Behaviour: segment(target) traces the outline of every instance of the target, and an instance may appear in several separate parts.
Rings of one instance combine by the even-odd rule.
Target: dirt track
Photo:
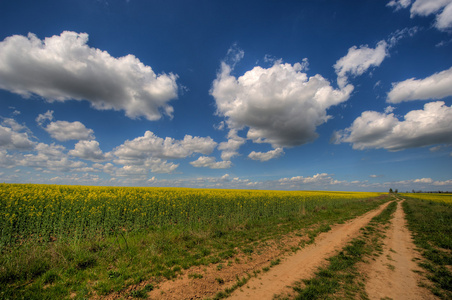
[[[294,282],[310,278],[319,267],[326,264],[328,258],[334,255],[339,251],[350,241],[359,235],[360,229],[368,223],[374,217],[383,211],[389,205],[389,201],[376,209],[345,223],[333,226],[331,230],[318,236],[314,243],[282,259],[281,263],[275,266],[268,271],[250,279],[248,283],[233,292],[228,299],[272,299],[274,295],[289,295],[293,291],[290,287]],[[370,264],[362,264],[361,269],[367,278],[366,285],[366,291],[370,299],[437,299],[427,289],[418,287],[420,276],[412,271],[419,269],[413,259],[419,255],[414,249],[410,234],[405,224],[404,213],[399,202],[384,241],[383,254]],[[254,255],[251,260],[241,257],[242,263],[235,263],[220,270],[214,265],[193,268],[186,274],[173,281],[162,282],[157,289],[147,295],[152,299],[202,299],[212,297],[219,292],[231,287],[236,281],[236,276],[243,276],[268,265],[270,261],[282,255],[276,246],[259,255]],[[299,242],[299,238],[289,237],[282,242],[287,244]],[[198,279],[189,278],[188,273],[202,273],[202,278]],[[216,281],[220,277],[224,279],[224,284]]]
[[[332,230],[321,234],[315,239],[315,243],[306,247],[292,255],[282,259],[281,263],[265,273],[260,273],[260,277],[251,279],[247,284],[240,289],[246,292],[236,290],[229,299],[271,299],[274,294],[278,294],[292,290],[286,287],[297,280],[311,276],[317,268],[329,257],[333,255],[355,236],[359,233],[359,229],[366,224],[375,216],[381,212],[389,203],[386,203],[376,209],[343,224],[332,226]],[[268,266],[271,260],[282,257],[283,252],[274,244],[268,248],[261,255],[253,255],[252,260],[246,257],[240,257],[241,262],[226,266],[219,271],[216,265],[195,267],[185,274],[177,279],[160,283],[158,288],[147,294],[152,299],[203,299],[215,296],[219,292],[231,287],[236,283],[236,276],[242,277]],[[287,246],[296,246],[307,237],[288,236],[281,242]],[[190,273],[202,274],[202,278],[198,279],[188,278]],[[118,299],[122,295],[113,295],[108,299]],[[225,282],[220,284],[216,278],[222,278]],[[142,285],[147,284],[143,281]]]
[[[328,232],[322,234],[317,238],[315,243],[305,248],[284,260],[281,264],[276,266],[259,278],[254,278],[249,281],[248,284],[241,289],[234,292],[229,299],[272,299],[274,294],[285,294],[291,290],[287,287],[298,280],[310,278],[314,273],[318,267],[325,263],[325,260],[333,255],[344,247],[350,240],[358,235],[360,229],[367,224],[370,220],[381,212],[389,203],[385,203],[377,209],[367,213],[344,224],[336,225]]]
[[[438,299],[426,289],[417,286],[422,277],[412,270],[422,271],[413,260],[420,255],[414,250],[415,246],[412,241],[411,234],[407,228],[403,210],[399,202],[390,227],[386,234],[383,250],[383,254],[373,263],[366,266],[368,273],[368,278],[366,286],[366,291],[370,299],[380,299],[384,298],[417,300],[415,299]]]

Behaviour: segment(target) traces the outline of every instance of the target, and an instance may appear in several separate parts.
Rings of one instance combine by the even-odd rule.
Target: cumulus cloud
[[[74,149],[70,151],[69,150],[69,155],[87,160],[94,161],[104,161],[106,158],[105,154],[102,151],[99,147],[99,143],[94,140],[90,140],[92,141],[80,141],[76,144]]]
[[[12,150],[30,150],[35,146],[35,142],[31,141],[28,128],[24,126],[19,124],[13,119],[7,118],[3,120],[2,125],[0,125],[0,148]]]
[[[83,174],[72,174],[64,176],[56,176],[51,178],[50,181],[54,183],[63,184],[70,182],[70,183],[75,184],[73,183],[88,185],[98,184],[101,180],[99,176],[94,174],[85,173]]]
[[[354,46],[348,49],[347,54],[336,62],[334,66],[337,76],[338,76],[337,81],[339,87],[342,88],[348,84],[349,77],[354,77],[362,75],[370,69],[375,67],[379,67],[385,58],[389,56],[389,50],[397,44],[401,39],[414,36],[418,32],[419,28],[417,27],[412,27],[410,28],[404,28],[396,31],[390,34],[387,40],[380,40],[375,47],[370,49],[368,45],[361,45],[360,47]],[[379,84],[378,82],[375,86]]]
[[[169,173],[174,171],[178,166],[178,164],[169,163],[165,159],[174,159],[185,158],[195,153],[200,153],[206,155],[211,153],[215,148],[217,144],[209,137],[194,137],[190,135],[186,135],[183,140],[178,140],[168,137],[164,139],[157,136],[152,131],[146,131],[144,135],[135,139],[126,141],[121,145],[115,148],[111,154],[114,155],[114,162],[126,166],[145,166],[153,172],[160,173]]]
[[[76,171],[82,168],[86,167],[86,164],[80,161],[76,161],[70,160],[65,152],[65,147],[61,145],[38,143],[34,149],[35,154],[25,154],[17,161],[17,165],[28,167],[32,167],[46,172],[51,171],[61,171],[63,172]]]
[[[233,129],[231,129],[228,134],[228,140],[227,142],[223,142],[219,144],[218,149],[222,151],[221,156],[222,160],[226,161],[231,160],[231,158],[237,155],[238,155],[238,149],[247,141],[243,138],[238,136],[237,131]]]
[[[30,33],[27,37],[19,35],[10,36],[0,43],[0,88],[19,94],[27,98],[33,95],[38,95],[49,101],[88,100],[95,109],[105,109],[124,110],[126,115],[131,118],[144,117],[149,120],[156,120],[161,118],[161,111],[170,116],[174,110],[167,102],[177,98],[178,87],[176,83],[177,75],[171,74],[156,74],[151,67],[143,64],[139,59],[132,55],[116,58],[111,56],[108,52],[87,46],[88,34],[66,31],[57,35],[40,40],[36,35]]]
[[[53,111],[48,111],[44,114],[39,114],[36,120],[39,125],[43,127],[43,129],[49,133],[51,137],[59,141],[78,140],[86,140],[95,139],[93,130],[85,127],[85,125],[78,121],[73,122],[61,121],[50,122],[44,128],[44,122],[53,120]]]
[[[452,181],[451,179],[447,180],[434,180],[431,178],[419,178],[421,179],[416,179],[406,180],[395,182],[395,184],[403,185],[406,186],[410,186],[414,185],[418,187],[429,187],[448,186],[452,186]]]
[[[257,143],[269,143],[275,148],[296,146],[311,142],[317,138],[316,127],[326,122],[331,117],[326,114],[328,107],[347,101],[354,86],[349,85],[339,90],[333,89],[329,82],[320,75],[309,77],[303,71],[303,65],[299,63],[292,64],[277,62],[270,68],[255,67],[238,78],[231,74],[234,67],[223,61],[220,69],[210,91],[216,102],[217,114],[226,118],[228,128],[237,131],[248,127],[247,138]]]
[[[365,72],[372,67],[378,67],[383,61],[388,54],[388,43],[384,40],[379,42],[375,48],[369,48],[366,44],[359,47],[354,46],[349,49],[347,55],[339,59],[334,66],[336,73],[338,76],[338,84],[341,88],[345,87],[348,81],[348,76],[357,76],[361,75]]]
[[[200,156],[196,161],[190,162],[191,165],[195,167],[207,167],[213,169],[223,169],[230,168],[232,164],[231,161],[219,161],[217,162],[214,157]]]
[[[44,128],[51,136],[53,138],[59,141],[78,140],[88,140],[94,138],[93,131],[92,129],[87,129],[81,122],[77,121],[73,122],[61,121],[56,121],[49,124]]]
[[[170,162],[157,158],[149,157],[151,158],[147,158],[144,162],[144,167],[151,170],[151,172],[156,173],[171,173],[173,172],[178,168],[179,164],[177,164]]]
[[[11,167],[15,165],[15,159],[12,155],[8,154],[7,150],[3,149],[0,148],[0,167],[5,168]]]
[[[167,159],[185,158],[194,153],[209,154],[214,150],[217,144],[209,137],[194,137],[190,135],[186,135],[183,140],[178,140],[168,137],[164,139],[157,136],[152,131],[146,131],[144,136],[135,138],[135,139],[126,141],[121,145],[114,149],[113,153],[121,160],[130,160],[143,159],[149,157],[153,157]]]
[[[436,19],[434,26],[440,30],[450,30],[452,27],[452,0],[415,0],[412,4],[410,11],[412,18],[416,16],[424,16],[435,15]],[[386,5],[393,7],[397,10],[407,8],[411,5],[411,0],[392,0]]]
[[[350,127],[335,133],[332,139],[335,143],[340,143],[345,142],[352,143],[354,149],[376,149],[383,148],[392,151],[396,151],[409,148],[420,147],[438,144],[447,144],[452,143],[452,107],[448,107],[445,103],[440,101],[425,104],[423,110],[415,110],[411,111],[404,116],[404,120],[400,121],[393,113],[380,113],[373,111],[364,111],[353,123]]]
[[[278,149],[271,150],[267,152],[257,152],[253,151],[247,156],[251,159],[255,160],[259,160],[263,162],[266,161],[276,158],[277,158],[284,154],[284,152],[282,148],[276,148]]]
[[[315,184],[330,185],[343,183],[343,182],[333,179],[332,176],[326,173],[319,173],[309,177],[297,176],[289,178],[282,178],[277,181],[282,185],[289,185],[310,184]]]
[[[452,96],[452,67],[447,70],[441,71],[423,79],[417,79],[413,78],[397,83],[393,84],[393,86],[387,97],[387,102],[392,103],[398,103],[406,101],[420,100],[437,99],[446,98],[444,97]]]

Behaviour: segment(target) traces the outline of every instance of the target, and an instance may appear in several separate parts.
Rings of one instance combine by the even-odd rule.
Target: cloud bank
[[[87,46],[88,34],[65,31],[60,34],[40,40],[36,35],[30,33],[27,37],[19,35],[10,36],[0,43],[0,88],[20,95],[26,98],[36,95],[40,96],[49,101],[88,100],[94,108],[101,110],[111,109],[118,110],[123,110],[128,117],[135,118],[144,117],[149,120],[157,120],[161,118],[162,112],[171,117],[174,108],[168,104],[169,100],[177,99],[178,87],[176,83],[177,76],[171,73],[157,75],[150,66],[144,65],[139,59],[132,55],[116,58],[112,57],[108,52]]]

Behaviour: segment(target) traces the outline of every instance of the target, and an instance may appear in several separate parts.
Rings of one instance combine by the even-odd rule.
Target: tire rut
[[[389,228],[384,239],[383,254],[370,264],[365,266],[367,275],[366,291],[370,300],[389,299],[408,299],[412,300],[431,299],[438,299],[425,288],[418,286],[422,278],[417,272],[421,270],[414,261],[420,257],[418,252],[415,251],[415,246],[412,240],[411,234],[406,225],[405,214],[399,201],[396,212],[395,212]]]
[[[361,228],[371,221],[371,219],[383,211],[390,202],[387,202],[376,209],[343,224],[335,225],[330,231],[321,234],[316,238],[315,243],[308,246],[283,260],[282,263],[274,267],[262,275],[256,278],[251,278],[247,284],[240,289],[233,292],[228,299],[272,299],[274,295],[287,294],[291,292],[290,286],[296,281],[309,278],[313,276],[315,271],[326,262],[326,259],[334,255],[338,252],[350,241],[358,235]]]

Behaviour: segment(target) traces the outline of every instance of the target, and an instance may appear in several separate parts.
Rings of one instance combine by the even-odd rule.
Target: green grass
[[[358,216],[387,200],[383,199],[368,200],[364,199],[354,199],[349,201],[338,200],[334,205],[331,199],[321,206],[307,207],[305,211],[293,211],[282,215],[244,219],[240,222],[220,222],[212,223],[202,222],[198,225],[188,227],[183,224],[173,224],[172,226],[150,227],[132,231],[118,231],[111,235],[95,235],[76,240],[61,239],[50,241],[37,239],[12,244],[1,249],[0,262],[0,299],[69,299],[71,294],[76,293],[76,299],[89,298],[96,294],[102,296],[121,291],[145,281],[155,286],[162,280],[175,278],[193,266],[206,265],[217,263],[225,264],[240,252],[252,255],[262,242],[271,239],[275,239],[291,232],[297,232],[315,224],[320,224],[310,235],[312,241],[319,232],[330,230],[329,226]],[[144,297],[145,290],[135,290],[129,295],[136,298]],[[243,285],[244,278],[237,280],[236,288]]]
[[[427,277],[431,280],[432,284],[431,289],[434,294],[443,299],[452,299],[452,272],[450,271],[452,263],[452,205],[442,202],[438,202],[423,200],[412,198],[407,198],[403,204],[409,228],[413,233],[414,242],[419,248],[424,259],[420,264],[428,273]]]
[[[293,288],[297,294],[295,299],[355,299],[359,294],[359,298],[367,298],[364,288],[363,280],[357,270],[356,263],[363,261],[364,257],[381,251],[383,235],[382,229],[390,220],[391,216],[395,210],[397,203],[393,201],[382,213],[372,219],[370,223],[362,229],[362,234],[359,238],[354,239],[336,255],[328,259],[329,265],[325,267],[319,268],[314,277],[299,283]]]

